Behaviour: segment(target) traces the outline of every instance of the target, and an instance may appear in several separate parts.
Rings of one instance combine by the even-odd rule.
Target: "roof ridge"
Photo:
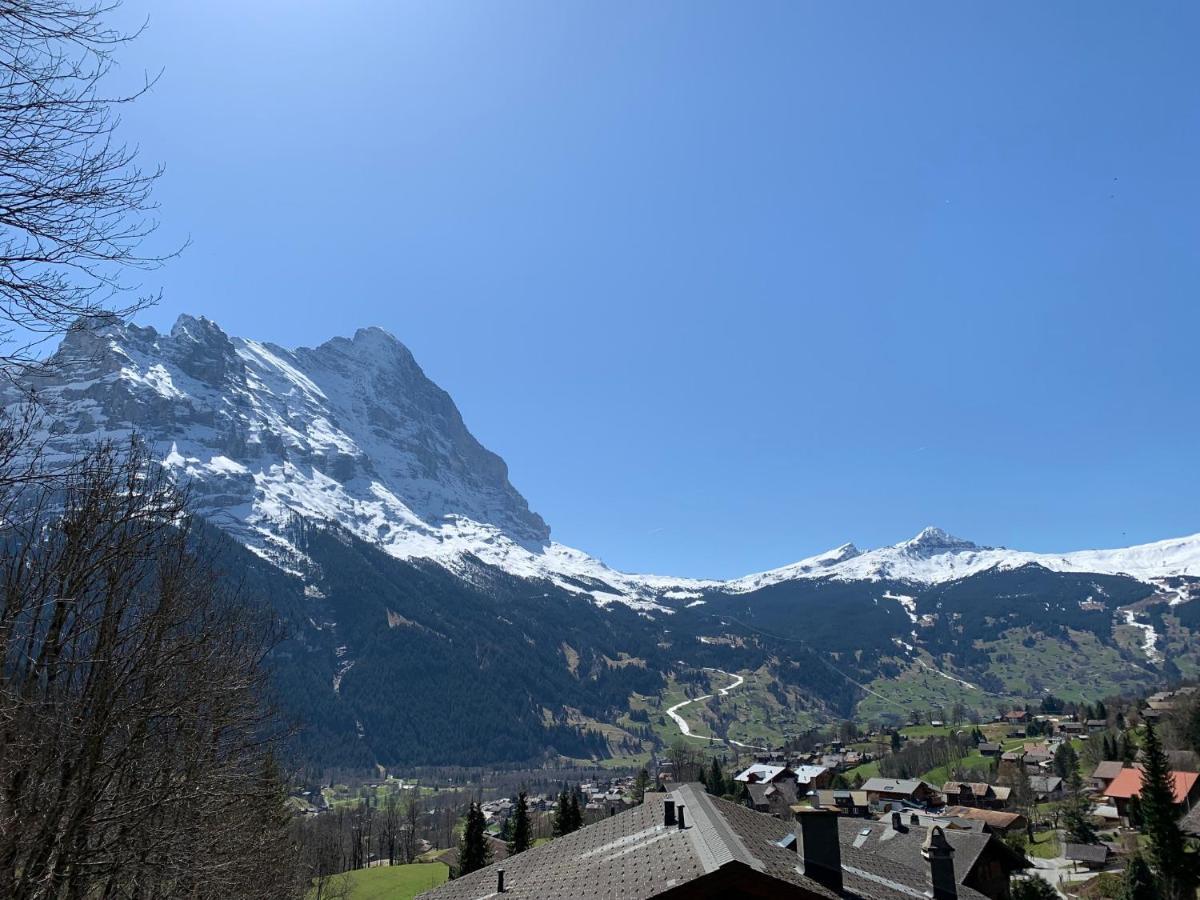
[[[689,831],[699,854],[706,865],[706,871],[710,871],[732,861],[739,861],[758,871],[765,871],[765,863],[754,855],[727,821],[717,806],[717,798],[697,789],[694,784],[685,784],[676,789],[680,799],[686,798],[685,808],[690,809],[691,827]],[[710,861],[713,868],[707,868]]]

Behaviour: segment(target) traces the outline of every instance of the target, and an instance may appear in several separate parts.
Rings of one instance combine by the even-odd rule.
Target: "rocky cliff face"
[[[25,381],[44,404],[51,452],[70,456],[87,440],[142,434],[171,468],[189,480],[202,512],[262,553],[287,557],[286,524],[292,515],[337,520],[363,537],[403,555],[428,555],[465,521],[532,548],[549,541],[549,528],[509,482],[506,464],[471,436],[451,398],[426,377],[406,347],[381,329],[361,329],[351,339],[337,338],[317,347],[294,350],[229,336],[208,319],[181,316],[168,334],[104,319],[82,323],[66,337],[44,375]]]

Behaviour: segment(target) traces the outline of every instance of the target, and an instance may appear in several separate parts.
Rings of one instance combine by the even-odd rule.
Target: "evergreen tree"
[[[1059,895],[1052,885],[1040,876],[1035,875],[1029,878],[1015,879],[1012,884],[1011,891],[1011,900],[1059,900]]]
[[[552,833],[556,838],[572,832],[570,807],[572,796],[564,786],[558,797],[552,823]]]
[[[723,796],[726,792],[726,781],[720,765],[716,757],[713,756],[706,784],[709,793],[716,796]]]
[[[1066,780],[1071,772],[1077,770],[1079,763],[1078,755],[1070,743],[1064,742],[1056,749],[1053,760],[1053,767],[1056,775]]]
[[[1094,844],[1098,842],[1098,835],[1090,819],[1090,804],[1086,796],[1081,776],[1077,769],[1071,771],[1067,780],[1068,794],[1063,813],[1063,825],[1067,841],[1071,843]]]
[[[512,823],[511,834],[508,845],[509,853],[514,855],[529,849],[532,843],[531,826],[529,815],[526,791],[521,791],[518,796],[515,812],[507,821]]]
[[[569,831],[575,831],[582,827],[583,822],[581,805],[580,800],[580,793],[577,791],[571,794],[569,808]]]
[[[458,875],[464,875],[477,870],[489,864],[491,854],[485,835],[485,819],[480,804],[472,802],[469,808],[464,829],[462,842],[459,847],[458,864],[457,871]]]
[[[902,746],[902,739],[899,731],[893,731],[891,732],[890,743],[891,749],[893,753],[899,752]]]
[[[1145,727],[1143,746],[1142,783],[1139,795],[1142,824],[1141,831],[1147,837],[1149,862],[1157,875],[1163,896],[1169,900],[1181,900],[1194,892],[1193,859],[1186,851],[1185,838],[1177,823],[1177,811],[1174,801],[1174,783],[1166,755],[1153,724],[1148,722]]]
[[[1118,743],[1116,735],[1111,733],[1106,733],[1104,737],[1104,756],[1105,760],[1115,760],[1119,758],[1119,754]]]
[[[643,767],[636,777],[631,790],[634,804],[641,804],[644,800],[644,796],[650,784],[650,779],[647,769]]]
[[[1136,759],[1137,749],[1137,744],[1132,735],[1127,731],[1122,734],[1119,755],[1125,765],[1132,765]]]
[[[1129,860],[1123,875],[1121,888],[1117,900],[1157,900],[1157,890],[1152,873],[1144,858],[1139,852]]]

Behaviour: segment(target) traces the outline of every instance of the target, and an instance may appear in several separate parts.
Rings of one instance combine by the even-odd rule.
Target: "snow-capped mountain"
[[[473,557],[522,577],[549,579],[576,593],[590,593],[600,604],[616,600],[648,606],[661,594],[683,591],[666,599],[682,599],[707,583],[620,574],[585,553],[550,541],[550,529],[509,482],[506,464],[472,437],[450,397],[427,378],[403,343],[378,328],[361,329],[350,339],[337,337],[316,348],[295,349],[229,336],[208,319],[181,316],[168,334],[106,318],[82,323],[67,335],[44,372],[21,386],[35,392],[44,409],[49,451],[69,458],[87,441],[139,433],[192,490],[199,511],[250,548],[284,568],[301,569],[305,560],[287,538],[292,517],[334,522],[399,558],[429,558],[466,574]],[[7,386],[5,404],[18,402],[20,392]]]
[[[601,605],[617,600],[647,610],[697,602],[706,592],[743,593],[795,579],[884,580],[931,584],[959,579],[993,567],[1012,568],[1033,562],[1054,570],[1130,575],[1143,580],[1200,573],[1200,535],[1120,550],[1043,554],[979,546],[932,528],[892,546],[862,552],[851,543],[787,566],[728,582],[619,573],[588,554],[550,540],[550,529],[509,482],[506,464],[472,437],[450,397],[426,377],[406,347],[388,333],[374,327],[310,348],[295,349],[229,336],[208,319],[181,316],[168,334],[106,318],[79,324],[63,341],[46,373],[22,385],[35,391],[44,407],[50,452],[71,455],[85,441],[141,433],[172,471],[190,484],[200,511],[251,549],[285,569],[302,569],[306,561],[287,536],[293,517],[334,522],[401,559],[428,558],[467,576],[475,558],[521,577],[547,579],[572,592],[591,595]],[[17,389],[6,387],[5,403],[18,401]]]
[[[1121,549],[1076,551],[1062,554],[1048,554],[981,546],[948,534],[940,528],[928,527],[911,539],[889,546],[864,552],[848,544],[822,555],[774,570],[745,577],[728,583],[730,590],[751,591],[772,584],[799,578],[827,577],[845,581],[892,580],[928,585],[957,580],[991,568],[1011,569],[1033,563],[1054,571],[1128,575],[1140,580],[1148,581],[1183,575],[1200,576],[1200,534]]]

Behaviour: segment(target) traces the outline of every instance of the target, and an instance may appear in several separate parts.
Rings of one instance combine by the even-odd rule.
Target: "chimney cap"
[[[790,807],[791,811],[797,816],[814,816],[818,815],[835,816],[838,814],[838,810],[834,808],[822,806],[810,806],[797,804]]]
[[[950,857],[955,853],[954,849],[947,839],[943,830],[940,826],[934,825],[928,829],[926,838],[922,845],[922,853],[927,859],[932,856],[939,856]]]

